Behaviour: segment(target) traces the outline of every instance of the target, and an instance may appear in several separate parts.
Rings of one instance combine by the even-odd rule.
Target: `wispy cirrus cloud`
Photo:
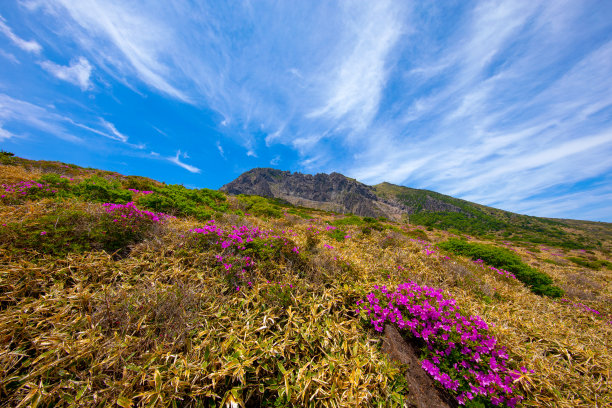
[[[4,94],[0,94],[0,121],[7,125],[12,123],[49,134],[59,138],[70,142],[79,143],[84,141],[68,129],[69,119],[61,115],[51,111],[44,107],[27,102],[22,100],[16,99]]]
[[[6,20],[0,15],[0,32],[10,39],[16,46],[27,52],[38,54],[42,51],[42,46],[37,42],[33,40],[25,40],[20,37],[14,33],[12,29],[6,24]]]
[[[578,210],[588,202],[577,200],[574,193],[566,191],[566,186],[612,171],[612,163],[606,158],[612,151],[612,136],[606,114],[612,106],[612,81],[608,73],[612,68],[612,41],[595,42],[593,47],[568,63],[570,43],[586,40],[571,35],[572,29],[581,17],[580,5],[532,2],[483,3],[466,13],[465,23],[448,44],[440,44],[435,55],[423,59],[443,62],[432,77],[426,76],[427,69],[410,70],[406,78],[417,92],[405,102],[401,121],[378,125],[379,137],[358,153],[359,163],[349,167],[349,173],[362,180],[374,183],[385,180],[403,184],[425,187],[478,202],[517,211],[527,210],[545,216],[550,202],[537,196],[546,193],[562,201],[564,196],[573,203],[563,208]]]
[[[216,145],[217,149],[220,155],[225,159],[225,153],[223,148],[219,140],[218,142],[217,140]]]
[[[294,170],[339,171],[368,183],[386,181],[434,190],[510,210],[545,214],[550,209],[572,216],[582,207],[599,208],[593,200],[609,196],[587,182],[612,172],[610,138],[612,102],[612,23],[602,16],[612,13],[612,5],[564,0],[447,2],[415,3],[409,6],[392,1],[294,2],[196,3],[184,0],[146,4],[113,0],[48,0],[31,9],[66,42],[94,68],[101,87],[112,94],[117,83],[127,86],[146,99],[164,100],[167,107],[185,106],[194,116],[203,115],[210,119],[202,132],[200,120],[193,120],[196,137],[189,137],[190,126],[175,128],[169,120],[163,124],[150,119],[146,128],[163,129],[164,143],[172,136],[178,145],[207,151],[215,143],[222,159],[227,151],[236,158],[236,143],[242,147],[242,160],[249,165],[269,165],[279,157]],[[103,136],[129,145],[126,135],[99,122],[80,121]],[[71,75],[72,83],[89,90],[91,72],[84,76]],[[184,156],[165,153],[158,156],[182,167]],[[297,157],[290,163],[284,154],[291,149]],[[155,112],[165,111],[154,104]]]
[[[23,100],[13,98],[5,94],[0,94],[0,123],[15,124],[37,132],[54,136],[60,139],[73,143],[84,144],[86,141],[85,135],[77,131],[77,129],[83,129],[89,132],[100,136],[127,144],[128,140],[127,136],[119,132],[113,124],[101,118],[98,118],[100,124],[104,130],[94,127],[95,125],[87,125],[76,121],[70,117],[55,112],[54,107],[37,105]],[[16,132],[10,132],[4,128],[2,133],[6,138],[15,136]],[[140,145],[129,145],[138,149],[144,148]]]
[[[128,138],[127,136],[119,132],[113,124],[101,118],[100,119],[100,120],[102,124],[111,134],[113,139],[123,142],[127,142]]]
[[[373,9],[360,2],[315,7],[305,4],[264,6],[238,5],[225,9],[223,5],[216,8],[179,1],[173,7],[153,6],[135,11],[125,2],[88,0],[76,3],[62,0],[54,0],[47,5],[47,10],[60,18],[68,17],[66,27],[75,39],[83,44],[97,44],[97,65],[123,80],[134,76],[152,88],[169,96],[188,103],[212,108],[222,116],[219,125],[226,128],[227,136],[242,142],[248,155],[255,156],[253,130],[262,127],[266,134],[276,134],[277,143],[290,143],[301,136],[292,131],[318,117],[314,126],[325,128],[365,127],[377,112],[389,69],[388,62],[390,54],[404,30],[399,18],[399,10],[389,1],[379,2]],[[234,38],[225,34],[240,26],[249,31],[250,37]],[[294,128],[283,136],[279,131],[289,118]],[[273,16],[291,13],[292,23],[286,23]],[[318,38],[312,38],[312,25],[317,24]],[[321,47],[321,41],[329,42],[332,47]],[[292,39],[285,43],[278,43],[277,38]],[[224,15],[231,12],[232,19]]]
[[[338,57],[331,70],[331,75],[327,72],[321,80],[321,88],[326,90],[323,105],[306,115],[312,117],[326,116],[336,120],[344,118],[348,119],[343,125],[350,123],[350,128],[361,130],[367,127],[372,119],[377,114],[390,67],[386,63],[404,29],[399,18],[400,12],[388,2],[381,1],[373,4],[348,4],[344,19],[346,38]]]
[[[173,31],[166,22],[163,11],[156,15],[148,11],[153,11],[157,8],[153,5],[144,9],[137,4],[114,1],[85,0],[77,2],[58,0],[44,4],[45,9],[60,18],[70,16],[65,27],[84,47],[95,43],[98,48],[92,57],[97,59],[100,66],[107,68],[107,72],[124,81],[126,74],[135,75],[145,83],[170,96],[188,102],[188,96],[172,83],[173,72],[172,67],[165,62],[172,54],[174,37]]]
[[[180,150],[178,150],[176,155],[174,156],[166,157],[165,159],[186,170],[192,173],[200,173],[201,171],[200,169],[194,166],[188,164],[181,161],[181,156],[185,157],[183,158],[188,158],[188,154],[184,153],[182,155]]]
[[[2,127],[0,122],[0,141],[6,140],[11,138],[15,137],[15,135]]]

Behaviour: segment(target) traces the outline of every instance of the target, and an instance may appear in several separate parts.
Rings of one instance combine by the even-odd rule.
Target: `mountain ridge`
[[[236,195],[240,194],[265,196],[284,200],[294,205],[347,214],[378,218],[382,217],[396,221],[407,221],[429,227],[478,235],[494,234],[510,239],[516,239],[534,243],[552,243],[570,248],[601,245],[601,241],[590,237],[588,231],[592,228],[593,222],[547,218],[525,215],[491,207],[446,195],[429,190],[417,189],[384,182],[370,186],[336,172],[312,175],[269,168],[254,168],[242,174],[233,181],[222,186],[219,190]],[[608,237],[612,237],[612,223],[596,223]]]

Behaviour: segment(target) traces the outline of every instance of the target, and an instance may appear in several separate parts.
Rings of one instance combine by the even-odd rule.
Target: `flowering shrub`
[[[157,213],[137,208],[134,202],[129,202],[125,204],[105,203],[103,205],[106,213],[102,220],[101,226],[105,236],[103,240],[105,249],[113,251],[124,248],[133,243],[141,241],[152,232],[155,227],[162,224],[168,219],[173,217],[163,213]]]
[[[193,216],[201,220],[206,220],[210,219],[215,211],[223,212],[227,211],[228,207],[225,195],[218,191],[207,189],[189,189],[181,185],[169,185],[162,187],[154,187],[151,193],[142,195],[138,200],[139,205],[154,211],[158,211],[178,215],[188,215]]]
[[[79,252],[93,250],[105,250],[111,252],[126,251],[127,247],[159,232],[159,226],[169,217],[164,214],[154,213],[136,208],[133,202],[124,205],[107,203],[101,209],[99,205],[89,206],[74,200],[64,202],[52,204],[54,208],[44,214],[16,222],[6,223],[3,227],[0,236],[0,245],[21,252],[33,252],[60,255],[72,252]]]
[[[464,316],[456,305],[456,300],[444,298],[441,290],[425,286],[422,287],[411,281],[400,285],[393,291],[384,286],[375,286],[376,290],[368,294],[365,301],[361,300],[357,302],[359,306],[358,313],[367,318],[377,331],[382,332],[386,323],[394,324],[399,330],[414,337],[424,345],[423,350],[425,357],[422,362],[422,368],[427,372],[441,385],[455,396],[461,405],[470,405],[476,403],[513,406],[523,398],[514,394],[513,382],[526,372],[524,368],[519,371],[511,371],[507,365],[508,356],[504,348],[499,346],[495,338],[487,333],[488,326],[480,316]]]
[[[3,184],[1,193],[0,194],[0,199],[4,202],[8,203],[17,201],[24,198],[33,198],[52,197],[57,193],[57,189],[47,183],[36,181],[22,181],[14,184]]]
[[[230,287],[238,289],[254,279],[251,272],[257,265],[261,265],[261,270],[267,272],[277,269],[272,267],[280,262],[284,262],[298,265],[303,262],[300,256],[300,249],[290,240],[282,235],[285,231],[279,235],[274,234],[271,230],[264,230],[257,227],[239,226],[232,226],[230,230],[225,230],[215,224],[214,220],[210,220],[204,227],[189,230],[196,237],[195,245],[207,248],[213,248],[217,250],[216,261],[225,273],[226,281]]]
[[[141,190],[129,188],[127,190],[131,191],[136,194],[140,193],[141,194],[146,195],[154,193],[152,192],[154,191],[146,190]]]
[[[145,210],[138,209],[133,201],[125,204],[106,203],[102,205],[106,208],[106,212],[116,217],[113,222],[121,223],[132,228],[136,227],[138,223],[143,221],[158,223],[163,223],[164,220],[172,217],[163,213],[157,213]]]
[[[512,279],[517,279],[515,275],[512,273],[503,269],[497,268],[493,266],[489,266],[488,269],[493,271],[502,276]],[[487,269],[482,259],[478,259],[474,261],[472,262],[483,269]]]

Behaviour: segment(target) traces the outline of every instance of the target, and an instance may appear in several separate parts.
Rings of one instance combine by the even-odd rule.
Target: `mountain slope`
[[[412,405],[424,391],[445,389],[452,401],[473,397],[472,406],[485,406],[524,399],[524,406],[583,408],[612,405],[610,381],[612,320],[612,260],[609,253],[547,247],[525,248],[495,239],[457,238],[452,233],[395,222],[293,207],[281,200],[252,196],[231,196],[219,191],[164,184],[153,180],[55,162],[30,161],[0,152],[0,332],[0,406],[5,406],[260,407],[368,407]],[[358,195],[361,185],[335,175],[338,184]],[[606,225],[592,223],[593,234],[604,235]],[[565,294],[542,292],[542,285],[560,288]],[[400,353],[400,361],[411,361],[410,367],[389,362]],[[482,385],[483,395],[465,394]],[[412,355],[401,352],[412,347]]]
[[[572,248],[593,248],[602,246],[602,237],[608,238],[612,232],[612,225],[608,223],[596,223],[573,220],[556,220],[517,214],[474,203],[431,191],[400,186],[385,182],[371,187],[337,173],[310,175],[268,168],[257,168],[246,172],[220,189],[232,194],[258,195],[283,199],[295,205],[371,217],[383,217],[396,221],[402,220],[429,227],[477,235],[493,234],[511,240],[536,244],[549,244]],[[593,229],[593,223],[599,227]]]

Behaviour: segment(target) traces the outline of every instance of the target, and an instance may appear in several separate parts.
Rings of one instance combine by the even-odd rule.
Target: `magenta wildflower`
[[[393,324],[406,333],[424,341],[426,358],[422,363],[422,368],[445,388],[453,392],[461,405],[470,400],[487,400],[497,404],[503,403],[510,405],[519,401],[522,397],[513,395],[513,383],[519,374],[510,370],[507,366],[508,356],[504,348],[499,346],[495,338],[487,334],[488,326],[480,316],[464,316],[456,305],[455,299],[446,298],[440,289],[424,286],[420,286],[413,282],[408,282],[398,286],[396,290],[389,289],[385,286],[375,286],[375,291],[368,294],[365,302],[357,302],[360,312],[367,318],[377,331],[382,332],[385,324]]]

